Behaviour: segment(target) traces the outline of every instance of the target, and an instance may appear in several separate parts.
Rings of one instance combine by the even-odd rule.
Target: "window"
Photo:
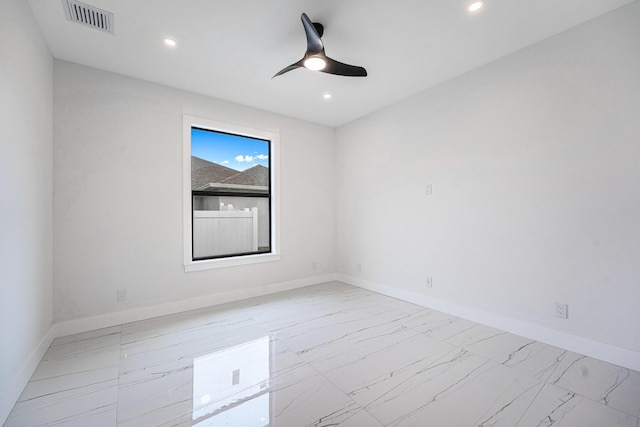
[[[278,142],[277,133],[220,123],[185,115],[184,126],[184,163],[185,267],[187,271],[251,263],[277,260],[278,237],[277,220],[277,164]]]
[[[270,220],[270,141],[207,129],[192,127],[191,133],[192,233],[192,260],[199,260],[270,252],[271,245]]]

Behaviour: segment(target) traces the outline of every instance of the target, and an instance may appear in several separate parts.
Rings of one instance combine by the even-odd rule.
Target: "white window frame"
[[[280,261],[280,223],[279,136],[279,132],[252,128],[240,125],[215,121],[210,119],[189,115],[183,115],[183,225],[184,267],[186,272],[276,261]],[[193,127],[220,132],[233,134],[270,141],[270,158],[271,208],[270,216],[271,226],[271,252],[262,254],[255,254],[194,261],[192,257],[192,208],[191,167],[191,131]]]

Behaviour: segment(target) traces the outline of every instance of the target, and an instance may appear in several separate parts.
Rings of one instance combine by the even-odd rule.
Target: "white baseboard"
[[[8,382],[0,387],[0,425],[2,425],[6,420],[29,380],[33,374],[51,343],[55,337],[55,329],[52,325],[47,331],[29,357],[22,366]]]
[[[332,273],[323,275],[315,276],[284,282],[263,285],[251,288],[217,293],[183,300],[144,307],[97,316],[66,321],[55,324],[56,332],[56,337],[64,336],[133,322],[217,305],[299,288],[336,280],[336,275]]]
[[[561,348],[620,366],[635,370],[640,372],[640,353],[632,350],[619,347],[527,322],[514,318],[488,312],[474,308],[430,297],[427,295],[391,286],[381,284],[342,274],[336,274],[336,280],[391,297],[472,321]]]

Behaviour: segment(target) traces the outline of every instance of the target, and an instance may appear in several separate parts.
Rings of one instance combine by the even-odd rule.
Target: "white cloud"
[[[229,164],[229,161],[227,160],[225,160],[221,163],[224,164]]]
[[[268,155],[260,154],[255,157],[260,160],[264,160],[268,159],[269,156]]]
[[[247,155],[245,156],[239,155],[235,157],[235,160],[238,162],[246,162],[250,163],[254,161],[254,157],[252,156]]]

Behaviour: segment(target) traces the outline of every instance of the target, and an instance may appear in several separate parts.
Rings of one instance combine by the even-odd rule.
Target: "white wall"
[[[0,271],[0,384],[0,424],[4,420],[34,368],[48,343],[45,337],[51,323],[52,243],[52,151],[53,62],[26,1],[21,0],[1,0],[0,5]]]
[[[640,86],[640,1],[508,56],[343,127],[337,130],[338,269],[347,278],[422,297],[427,301],[494,313],[496,317],[511,319],[640,352]],[[569,304],[569,320],[553,317],[554,302]],[[433,276],[433,289],[424,287],[426,276]],[[433,195],[425,195],[425,186],[432,185]]]
[[[228,292],[233,292],[335,272],[334,250],[335,246],[335,134],[333,129],[66,62],[55,61],[54,134],[55,147],[54,176],[54,321],[64,321]],[[186,273],[183,268],[182,175],[182,114],[199,116],[222,122],[280,132],[281,218],[282,261]],[[116,303],[117,288],[128,289],[128,301]]]

